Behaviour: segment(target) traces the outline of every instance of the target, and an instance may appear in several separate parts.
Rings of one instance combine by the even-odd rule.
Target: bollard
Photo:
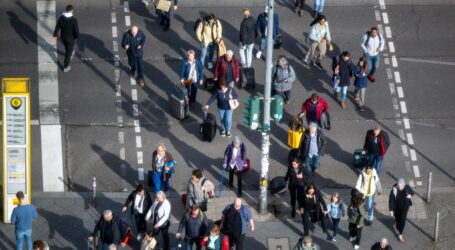
[[[431,198],[431,194],[432,178],[432,172],[429,172],[428,186],[427,191],[427,203],[429,203]]]
[[[96,177],[91,178],[93,179],[92,190],[93,191],[92,198],[92,207],[96,208]]]
[[[434,240],[436,242],[438,241],[439,231],[439,224],[440,212],[437,212],[436,217],[435,225]]]

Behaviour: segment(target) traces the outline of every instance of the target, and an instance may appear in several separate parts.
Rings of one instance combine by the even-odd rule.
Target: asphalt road
[[[210,94],[201,90],[198,95],[198,103],[185,121],[179,121],[169,115],[168,95],[178,79],[178,70],[185,50],[194,49],[199,52],[192,26],[197,17],[206,13],[215,13],[222,22],[226,44],[238,56],[238,30],[241,19],[241,7],[208,8],[183,7],[174,13],[170,31],[163,33],[152,8],[146,8],[138,1],[130,1],[128,13],[120,1],[77,1],[75,15],[79,21],[81,33],[71,71],[67,73],[59,72],[60,119],[63,126],[62,135],[65,182],[70,190],[85,191],[90,190],[92,177],[98,177],[98,191],[128,191],[139,182],[138,169],[150,170],[151,153],[158,142],[164,142],[178,162],[178,169],[171,182],[174,190],[183,191],[192,168],[203,168],[208,177],[219,180],[223,152],[230,139],[218,137],[211,143],[201,142],[198,130],[203,117],[202,108]],[[307,12],[301,19],[294,14],[290,4],[280,1],[275,9],[280,16],[280,29],[283,36],[283,48],[274,52],[274,58],[285,54],[298,74],[294,85],[291,104],[286,106],[283,122],[272,125],[272,136],[270,177],[284,174],[288,149],[286,144],[288,120],[299,111],[301,103],[315,91],[328,100],[331,110],[333,129],[327,133],[328,148],[314,181],[324,187],[348,187],[354,185],[356,174],[351,165],[353,150],[362,146],[365,131],[377,123],[390,134],[392,144],[384,160],[382,181],[384,186],[390,186],[399,176],[425,186],[428,172],[433,172],[434,185],[439,187],[454,186],[455,173],[451,165],[455,123],[453,110],[455,101],[452,97],[455,60],[452,47],[454,43],[453,5],[395,5],[380,9],[379,5],[337,6],[326,6],[325,13],[330,24],[335,50],[330,57],[343,50],[351,51],[353,62],[361,55],[360,36],[372,26],[379,24],[392,28],[392,38],[384,38],[395,43],[397,66],[385,65],[383,59],[377,74],[378,80],[367,90],[367,111],[361,114],[354,107],[354,101],[350,93],[347,109],[341,110],[334,100],[330,84],[330,58],[323,62],[325,71],[303,66],[299,59],[306,53],[308,46],[306,39],[311,19]],[[0,71],[1,77],[24,76],[32,78],[32,120],[39,119],[38,105],[37,58],[36,7],[33,1],[4,2],[0,11]],[[127,29],[124,16],[129,16],[132,24],[138,25],[148,38],[144,49],[146,85],[143,89],[132,85],[126,71],[126,59],[123,51],[115,51],[113,41],[120,43],[121,35]],[[259,172],[260,134],[250,130],[241,123],[241,110],[235,112],[233,134],[240,135],[245,142],[252,162],[252,169],[245,177],[246,189],[256,189]],[[42,173],[39,128],[34,126],[32,143],[33,190],[42,191]],[[264,62],[255,58],[253,64],[256,71],[257,89],[251,92],[240,90],[241,98],[253,94],[263,94]],[[389,66],[393,72],[400,71],[403,98],[390,90],[386,71]],[[407,112],[393,106],[393,99],[406,102]],[[376,19],[374,11],[387,12],[389,23],[385,24],[384,18]],[[116,69],[121,71],[118,82],[121,86],[121,95],[117,96]],[[264,8],[257,6],[251,9],[256,17]],[[65,2],[57,2],[57,13],[64,9]],[[139,120],[141,132],[136,132],[133,120]],[[410,128],[404,128],[403,118],[409,118]],[[115,55],[120,55],[120,66],[115,65]],[[415,162],[410,156],[412,147],[416,153]],[[117,28],[118,37],[113,37],[112,26]],[[134,113],[133,104],[138,104],[138,117]],[[383,58],[390,57],[393,53],[387,49]],[[406,136],[412,132],[412,145]],[[112,23],[112,13],[116,15],[116,22]],[[419,177],[416,176],[415,165],[419,168]],[[136,137],[141,137],[139,148]],[[408,150],[403,154],[403,144]],[[119,127],[119,115],[122,121]]]

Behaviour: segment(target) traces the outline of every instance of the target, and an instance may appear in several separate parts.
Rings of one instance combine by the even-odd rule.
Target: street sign
[[[10,223],[11,215],[13,208],[17,206],[18,202],[15,196],[16,192],[20,191],[24,192],[27,204],[31,202],[30,163],[30,94],[29,90],[30,82],[29,78],[4,78],[2,81],[2,129],[3,183],[3,223]]]

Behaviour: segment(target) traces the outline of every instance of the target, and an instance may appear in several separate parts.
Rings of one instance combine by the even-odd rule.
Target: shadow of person
[[[22,40],[25,44],[29,44],[30,42],[36,44],[37,42],[37,33],[28,25],[24,22],[12,11],[7,11],[6,13],[8,14],[9,18],[9,22],[11,26]]]

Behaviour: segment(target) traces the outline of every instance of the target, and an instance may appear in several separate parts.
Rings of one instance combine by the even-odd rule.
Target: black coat
[[[254,44],[254,43],[256,36],[255,21],[253,17],[250,16],[242,20],[240,27],[240,42],[241,42],[243,46],[250,44]]]
[[[307,187],[307,173],[306,168],[302,165],[304,164],[300,164],[299,168],[299,173],[303,173],[303,178],[301,179],[299,179],[295,176],[297,175],[293,169],[292,165],[288,167],[287,172],[285,177],[285,181],[287,182],[289,181],[288,185],[291,186]]]
[[[345,61],[340,57],[336,63],[335,67],[334,68],[338,66],[339,68],[339,72],[338,74],[340,78],[340,84],[339,84],[341,87],[350,85],[350,80],[353,75],[353,70],[355,66],[354,66],[350,60]]]
[[[125,238],[127,231],[126,226],[120,219],[120,218],[113,214],[112,222],[111,227],[112,225],[113,239],[113,243],[117,244],[118,245],[120,244],[121,240]],[[96,236],[99,231],[101,243],[105,241],[105,234],[107,223],[104,219],[103,214],[97,223],[94,230],[92,234],[92,236]]]
[[[130,56],[143,56],[144,42],[145,44],[146,37],[144,33],[140,30],[138,32],[135,37],[132,36],[130,30],[128,30],[123,34],[122,41],[122,48],[126,49],[125,48],[127,44],[129,47],[127,50],[127,54]],[[141,48],[137,47],[141,46]]]
[[[389,245],[388,244],[385,248],[381,248],[380,244],[381,244],[380,242],[376,242],[371,248],[371,250],[392,250],[392,247]]]
[[[327,206],[325,201],[322,195],[319,190],[317,190],[314,198],[316,199],[316,209],[317,217],[315,218],[320,219],[322,216],[322,209],[325,211],[327,211]],[[309,206],[308,199],[305,192],[298,197],[298,199],[299,209],[304,208],[304,213],[310,212],[309,210]]]
[[[145,197],[143,207],[143,214],[146,214],[147,212],[150,208],[153,202],[153,201],[149,193],[150,192],[145,191]],[[132,191],[125,202],[124,206],[127,207],[131,202],[131,208],[130,206],[131,214],[134,214],[134,208],[135,198],[137,193],[136,191]]]
[[[405,206],[405,208],[409,208],[412,204],[412,200],[407,198],[403,198],[406,200],[399,201],[397,199],[397,194],[398,188],[396,183],[392,188],[392,189],[389,196],[389,211],[396,211],[397,205],[398,202],[403,202]],[[413,196],[414,195],[414,191],[412,189],[409,185],[405,185],[404,189],[406,196],[409,195]]]
[[[303,137],[301,141],[299,156],[304,159],[308,156],[309,153],[311,137],[308,129],[302,136]],[[321,156],[325,153],[326,146],[327,142],[325,137],[322,131],[318,129],[317,134],[317,139],[318,155]]]
[[[53,35],[55,37],[57,37],[60,30],[60,36],[62,40],[70,41],[73,40],[78,39],[79,35],[79,29],[77,19],[73,17],[66,17],[64,15],[60,16],[55,27]]]

